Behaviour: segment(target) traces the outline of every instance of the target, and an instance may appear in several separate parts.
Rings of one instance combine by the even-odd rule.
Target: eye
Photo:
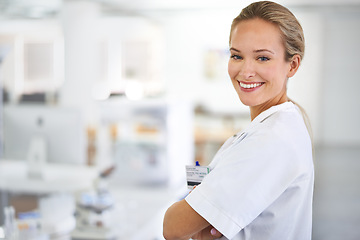
[[[230,58],[236,60],[240,60],[243,58],[241,56],[234,54],[233,55],[232,54]]]
[[[258,56],[258,60],[262,62],[268,61],[271,59],[269,58],[264,56],[260,56],[259,58]]]

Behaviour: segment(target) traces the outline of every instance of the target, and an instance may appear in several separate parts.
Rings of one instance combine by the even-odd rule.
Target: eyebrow
[[[268,52],[272,54],[276,54],[274,52],[268,49],[259,49],[252,51],[255,53],[264,52]],[[241,51],[232,47],[228,50],[238,52],[240,53]]]
[[[262,52],[269,52],[273,54],[276,54],[274,52],[268,49],[260,49],[253,51],[257,53]]]

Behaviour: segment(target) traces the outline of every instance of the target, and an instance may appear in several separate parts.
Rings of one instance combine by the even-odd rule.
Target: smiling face
[[[232,32],[230,42],[230,50],[231,56],[228,65],[228,72],[234,87],[242,103],[250,107],[251,115],[252,119],[265,110],[272,106],[280,104],[287,101],[286,88],[287,79],[294,75],[300,63],[300,57],[296,54],[291,61],[285,61],[285,48],[281,38],[281,33],[279,28],[274,24],[268,22],[261,19],[255,18],[256,19],[246,20],[239,22]]]

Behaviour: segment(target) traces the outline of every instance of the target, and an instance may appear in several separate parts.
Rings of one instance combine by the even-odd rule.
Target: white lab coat
[[[245,130],[227,140],[215,156],[210,165],[212,171],[204,178],[203,182],[188,195],[185,199],[191,207],[224,235],[223,239],[236,239],[277,240],[281,239],[302,240],[311,240],[313,187],[314,183],[314,170],[312,158],[312,147],[309,135],[301,114],[296,106],[292,102],[287,102],[268,109],[257,116]]]

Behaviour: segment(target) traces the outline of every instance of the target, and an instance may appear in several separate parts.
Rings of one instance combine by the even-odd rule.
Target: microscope
[[[114,227],[112,227],[113,219],[114,200],[108,189],[106,177],[113,171],[114,167],[111,167],[102,173],[99,178],[95,180],[94,186],[94,190],[80,193],[76,201],[76,211],[75,215],[76,219],[76,229],[71,233],[72,240],[113,240],[117,239]]]

